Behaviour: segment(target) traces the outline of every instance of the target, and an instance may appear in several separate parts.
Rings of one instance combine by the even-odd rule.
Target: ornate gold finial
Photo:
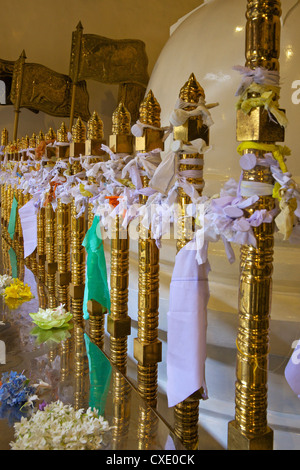
[[[62,122],[61,126],[57,131],[57,138],[58,142],[68,142],[68,131],[64,122]]]
[[[7,146],[6,144],[5,152],[9,154],[13,153],[12,152],[11,150],[12,148],[12,141],[8,141]]]
[[[52,127],[51,126],[46,134],[45,139],[47,141],[57,140],[56,139],[56,135]]]
[[[18,145],[17,140],[14,140],[12,144],[12,153],[13,153],[17,152],[18,148]]]
[[[103,140],[104,136],[103,131],[103,122],[96,111],[94,111],[91,117],[88,122],[87,129],[87,138],[93,140],[100,141],[98,140]]]
[[[27,134],[24,138],[24,145],[23,149],[25,150],[29,148],[29,138]]]
[[[75,125],[72,126],[72,139],[74,143],[84,143],[86,139],[86,127],[80,117],[79,116],[75,124]]]
[[[112,133],[116,135],[130,135],[131,129],[131,117],[130,113],[126,108],[122,101],[120,102],[117,108],[112,115]]]
[[[8,132],[6,128],[4,128],[1,133],[1,146],[7,146],[8,142]]]
[[[22,150],[22,143],[23,137],[22,139],[18,138],[16,144],[17,148],[17,152],[18,151]]]
[[[145,98],[141,104],[139,110],[140,115],[139,119],[141,123],[150,125],[156,127],[160,128],[160,118],[161,108],[152,91],[153,90],[149,90],[149,91]]]
[[[194,74],[192,73],[189,78],[187,82],[185,83],[181,89],[179,94],[179,98],[185,102],[190,103],[198,103],[201,96],[205,99],[205,94],[203,89],[200,85],[198,81],[196,79]]]
[[[40,144],[43,141],[45,141],[45,136],[43,132],[41,130],[36,138],[36,145]]]
[[[26,135],[22,140],[22,149],[25,150],[28,148],[29,148],[30,140],[28,135]]]
[[[31,148],[35,148],[37,143],[37,140],[36,135],[37,134],[33,133],[31,138],[29,140],[29,147]]]

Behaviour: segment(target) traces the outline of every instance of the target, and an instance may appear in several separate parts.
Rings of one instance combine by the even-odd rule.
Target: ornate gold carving
[[[129,39],[115,40],[92,34],[83,34],[83,28],[80,22],[75,30],[72,34],[72,40],[69,75],[75,84],[78,80],[93,79],[105,83],[120,83],[131,82],[146,85],[149,79],[147,71],[148,61],[145,49],[145,45],[141,40]]]
[[[1,133],[1,146],[5,146],[6,147],[8,143],[8,132],[6,128],[4,128]]]
[[[58,142],[68,143],[68,131],[66,126],[64,122],[63,121],[60,127],[57,131],[57,138]]]
[[[69,74],[73,82],[73,86],[72,99],[75,106],[75,92],[77,94],[77,84],[79,80],[91,79],[106,83],[114,83],[119,84],[119,93],[118,102],[122,101],[129,111],[134,122],[138,119],[139,105],[143,98],[149,78],[147,70],[148,60],[145,50],[145,46],[142,41],[129,39],[119,40],[114,40],[96,35],[90,34],[83,34],[83,28],[81,22],[79,22],[76,29],[72,34],[72,39]],[[71,111],[70,118],[71,126],[73,121],[73,116]]]
[[[10,99],[16,107],[18,96],[20,100],[18,109],[23,107],[38,111],[42,111],[51,115],[64,117],[70,115],[71,108],[72,88],[72,81],[69,76],[54,71],[40,64],[34,63],[25,63],[25,57],[23,57],[23,66],[20,60],[16,61],[13,76]],[[86,83],[81,80],[77,87],[75,110],[75,116],[81,115],[83,119],[88,120],[90,116],[89,107],[89,99],[86,87]]]
[[[37,140],[36,135],[34,132],[29,140],[29,147],[31,148],[35,148],[37,143]]]
[[[83,122],[80,116],[79,116],[74,126],[72,126],[72,141],[75,143],[84,143],[86,138],[86,127]]]
[[[87,138],[93,140],[100,141],[98,140],[103,140],[104,136],[103,129],[103,122],[98,114],[95,110],[88,122],[87,127]]]
[[[112,116],[112,134],[109,139],[109,145],[112,151],[116,153],[126,153],[131,154],[133,151],[133,136],[131,133],[131,119],[130,114],[122,102],[120,102],[117,108],[114,112]]]

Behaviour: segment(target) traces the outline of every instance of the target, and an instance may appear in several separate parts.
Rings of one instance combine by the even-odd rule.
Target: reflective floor
[[[53,329],[48,331],[42,330],[33,324],[29,313],[38,311],[39,306],[45,307],[57,303],[55,296],[31,270],[34,264],[20,262],[11,246],[2,237],[1,256],[1,274],[14,274],[30,286],[35,298],[18,306],[5,304],[4,297],[0,296],[1,315],[0,320],[0,339],[5,345],[5,361],[0,366],[0,373],[12,371],[23,372],[33,384],[41,380],[51,386],[44,392],[43,399],[48,403],[59,400],[66,404],[70,404],[76,409],[94,407],[102,414],[112,427],[106,438],[104,448],[112,450],[158,450],[185,449],[166,422],[142,400],[135,388],[120,372],[113,367],[105,353],[98,348],[90,339],[88,328],[74,322],[69,329]],[[10,442],[14,439],[14,423],[27,414],[11,407],[0,407],[0,450],[10,450]]]

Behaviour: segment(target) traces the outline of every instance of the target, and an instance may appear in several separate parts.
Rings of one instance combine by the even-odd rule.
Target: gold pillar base
[[[197,450],[199,441],[198,440],[198,431],[199,409],[199,400],[193,400],[189,398],[188,399],[176,405],[174,409],[175,422],[174,429],[175,434],[182,442],[186,449],[191,450]]]
[[[234,420],[228,423],[228,450],[273,450],[273,430],[268,427],[265,433],[258,435],[251,436],[243,434],[240,429],[237,422]]]

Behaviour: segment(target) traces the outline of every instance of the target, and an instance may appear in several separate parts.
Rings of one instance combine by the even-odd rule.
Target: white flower
[[[5,275],[0,275],[0,293],[8,286],[12,284],[14,280],[14,278],[8,275],[4,274]]]
[[[64,405],[61,401],[57,401],[50,404],[45,407],[44,411],[38,411],[32,415],[29,419],[22,417],[21,421],[15,424],[15,441],[10,443],[12,450],[95,450],[100,449],[103,444],[103,437],[106,432],[110,430],[108,422],[101,416],[99,416],[97,411],[90,408],[86,411],[82,409],[76,410],[70,405]]]

